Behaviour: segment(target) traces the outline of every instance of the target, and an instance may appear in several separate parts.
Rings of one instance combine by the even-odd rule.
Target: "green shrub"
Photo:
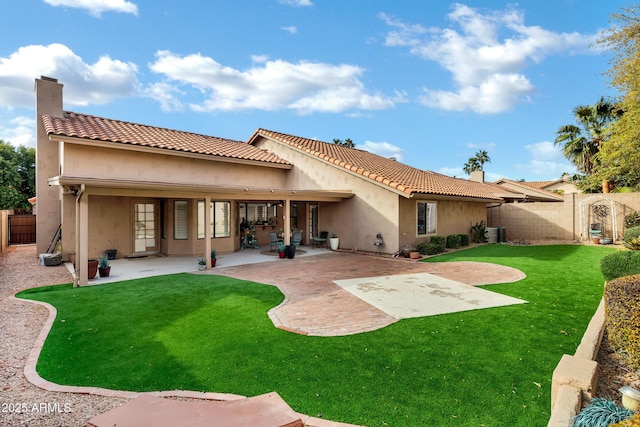
[[[624,245],[629,249],[634,250],[640,250],[640,226],[637,226],[626,229],[623,236]]]
[[[600,260],[600,269],[606,281],[610,281],[617,278],[631,275],[640,274],[640,252],[636,251],[618,251],[607,255]]]
[[[470,239],[468,234],[460,234],[460,246],[465,247],[465,246],[469,246],[470,242]]]
[[[592,399],[591,403],[573,418],[573,427],[608,427],[612,424],[622,421],[632,416],[634,412],[618,407],[613,400],[596,397]]]
[[[446,238],[442,236],[431,236],[430,241],[430,243],[438,246],[439,250],[440,253],[445,251],[446,245]]]
[[[625,216],[624,223],[625,228],[630,228],[640,226],[640,212],[635,212]]]
[[[640,370],[640,275],[633,275],[618,278],[606,284],[604,293],[605,309],[605,323],[611,347],[631,370]]]
[[[434,255],[440,253],[440,245],[425,242],[418,245],[417,248],[420,254],[423,255]]]
[[[459,248],[461,244],[461,240],[459,235],[448,235],[446,238],[446,248],[455,249]]]

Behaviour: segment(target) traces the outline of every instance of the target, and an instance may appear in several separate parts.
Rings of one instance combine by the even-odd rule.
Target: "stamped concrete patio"
[[[493,264],[473,262],[425,263],[412,260],[336,252],[328,252],[319,255],[280,260],[266,264],[252,264],[207,270],[204,274],[215,274],[229,276],[277,286],[285,296],[283,303],[269,311],[269,316],[277,327],[299,333],[320,336],[347,335],[375,330],[396,322],[398,318],[386,313],[378,308],[337,285],[334,281],[381,276],[406,275],[413,273],[427,273],[467,285],[481,285],[513,282],[524,278],[524,274],[518,270]]]

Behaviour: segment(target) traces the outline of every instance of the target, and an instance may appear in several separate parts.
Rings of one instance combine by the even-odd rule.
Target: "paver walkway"
[[[285,301],[269,312],[272,321],[279,327],[299,333],[318,336],[331,336],[346,335],[375,330],[394,323],[396,319],[362,300],[333,283],[334,280],[413,273],[429,273],[470,285],[478,285],[513,282],[524,278],[524,274],[518,270],[508,267],[485,263],[471,262],[426,263],[414,261],[346,253],[328,253],[311,257],[280,260],[266,264],[254,264],[208,270],[207,274],[219,274],[277,286],[285,295]]]

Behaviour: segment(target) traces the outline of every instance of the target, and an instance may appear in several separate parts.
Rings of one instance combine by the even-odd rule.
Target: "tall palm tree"
[[[554,144],[561,146],[565,157],[575,165],[579,171],[590,176],[594,171],[597,159],[597,154],[609,135],[607,129],[609,124],[617,119],[620,115],[619,108],[612,102],[602,97],[593,105],[581,105],[574,108],[573,113],[578,125],[565,125],[560,127],[556,133]]]
[[[478,170],[483,170],[483,165],[486,163],[490,163],[491,161],[487,151],[483,150],[478,150],[475,155],[475,157],[478,161],[480,165],[480,169]]]
[[[465,174],[470,175],[474,171],[478,170],[482,170],[482,167],[477,157],[470,157],[468,161],[464,166],[463,169],[465,173]]]
[[[490,158],[486,150],[478,150],[474,157],[469,158],[468,162],[464,165],[463,169],[466,175],[470,175],[474,171],[478,170],[482,171],[484,163],[490,163]]]

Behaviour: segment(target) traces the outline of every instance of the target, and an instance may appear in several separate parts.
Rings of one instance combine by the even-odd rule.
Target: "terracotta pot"
[[[419,259],[420,257],[420,253],[415,251],[411,251],[409,254],[409,257],[412,259]]]
[[[88,278],[89,280],[94,279],[97,273],[99,263],[97,259],[89,259],[88,262]]]
[[[593,239],[593,243],[596,244],[600,244],[600,238],[598,237],[594,237]]]

